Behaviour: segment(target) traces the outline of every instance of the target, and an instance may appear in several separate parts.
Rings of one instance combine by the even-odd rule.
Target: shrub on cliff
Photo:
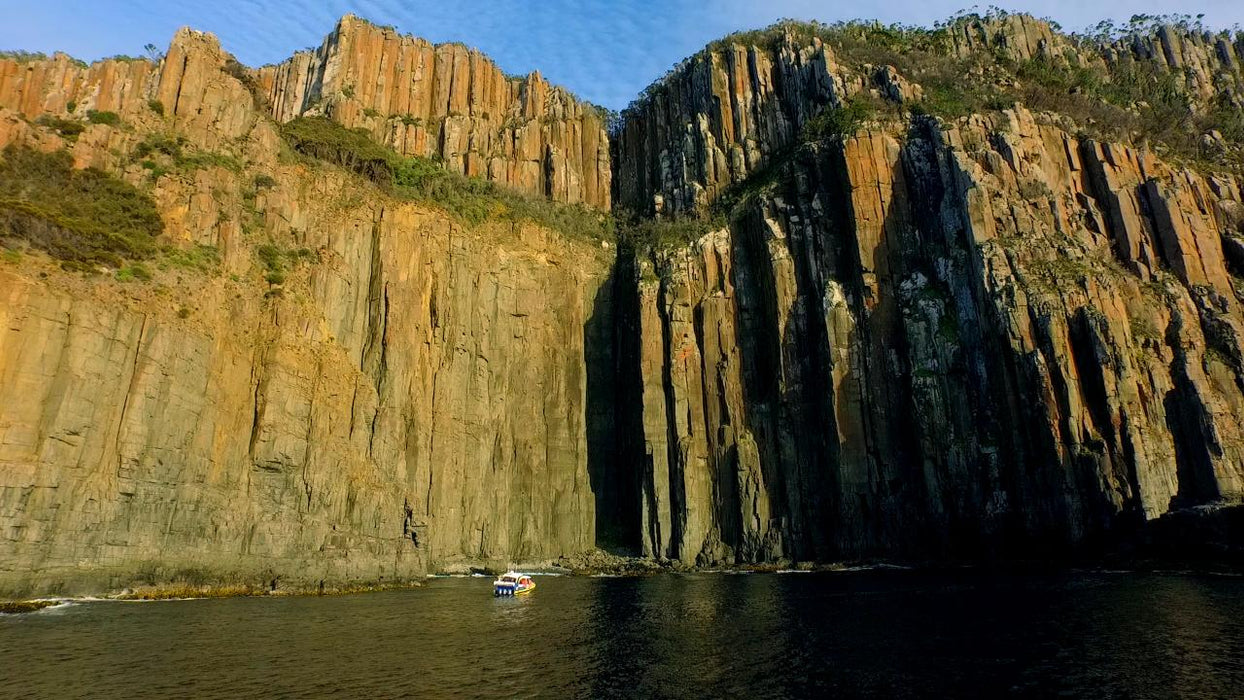
[[[32,52],[20,50],[6,50],[0,52],[0,60],[9,60],[18,63],[24,63],[49,60],[47,54],[40,52]]]
[[[230,55],[226,59],[223,69],[228,74],[240,82],[251,95],[257,110],[265,113],[269,108],[268,98],[250,70]]]
[[[35,123],[52,129],[58,132],[61,136],[67,140],[73,141],[85,130],[85,126],[82,122],[56,117],[49,115],[43,115],[36,119]]]
[[[804,141],[821,141],[846,139],[854,136],[863,123],[872,117],[876,107],[860,99],[850,101],[842,107],[827,107],[806,122],[804,128]]]
[[[74,170],[72,157],[66,152],[46,153],[10,144],[0,155],[0,233],[26,240],[32,245],[68,262],[86,264],[104,263],[119,267],[122,258],[145,258],[155,250],[155,238],[163,231],[163,224],[153,199],[133,186],[97,169]]]
[[[362,129],[349,129],[326,118],[320,117],[299,117],[282,126],[282,133],[293,149],[299,153],[330,162],[362,175],[382,186],[389,186],[392,182],[394,153],[371,140],[367,132]]]
[[[648,219],[628,214],[618,226],[618,236],[619,244],[641,253],[667,250],[687,246],[704,236],[727,225],[723,220],[717,217],[684,216],[665,219]]]
[[[613,238],[613,221],[609,215],[580,205],[563,205],[523,194],[483,179],[468,177],[448,170],[439,162],[428,158],[403,156],[373,141],[365,130],[347,128],[324,117],[298,117],[281,129],[292,149],[299,153],[343,167],[370,180],[396,197],[435,204],[468,224],[480,224],[491,219],[532,222],[575,237],[601,240]]]
[[[147,135],[135,148],[132,155],[135,159],[145,158],[154,154],[164,154],[174,159],[182,157],[184,147],[188,142],[186,138],[181,136],[177,137],[155,133]]]
[[[107,111],[88,110],[87,115],[88,121],[94,124],[103,124],[111,126],[116,126],[120,124],[121,120],[119,115],[115,112]]]

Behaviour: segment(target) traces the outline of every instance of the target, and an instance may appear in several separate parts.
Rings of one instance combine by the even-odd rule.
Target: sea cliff
[[[33,163],[126,199],[118,220],[154,224],[157,234],[128,240],[22,188],[0,200],[0,596],[94,592],[161,583],[329,588],[408,582],[437,571],[520,562],[598,562],[597,547],[684,566],[778,565],[863,558],[930,560],[1065,557],[1144,538],[1151,525],[1236,508],[1244,496],[1244,356],[1239,276],[1244,264],[1238,119],[1244,87],[1241,37],[1161,24],[1095,38],[1069,36],[1027,15],[961,18],[934,29],[789,24],[724,38],[681,64],[615,119],[534,75],[510,78],[478,51],[426,42],[346,16],[319,48],[257,70],[240,65],[208,34],[182,29],[159,60],[109,60],[86,66],[66,56],[0,58],[0,164]]]

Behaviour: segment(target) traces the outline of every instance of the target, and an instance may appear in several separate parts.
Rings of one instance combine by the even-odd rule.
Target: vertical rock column
[[[602,209],[610,207],[611,175],[608,138],[600,110],[547,83],[537,71],[525,77],[510,77],[485,56],[460,44],[433,45],[347,14],[317,50],[301,52],[282,63],[257,70],[256,79],[270,101],[273,117],[282,123],[304,114],[323,114],[349,127],[367,129],[375,138],[403,154],[439,158],[455,172],[489,179],[557,202],[582,203]]]

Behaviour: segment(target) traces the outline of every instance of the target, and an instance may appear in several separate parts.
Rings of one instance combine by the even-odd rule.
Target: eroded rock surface
[[[457,45],[434,46],[347,16],[319,49],[255,71],[238,66],[208,34],[181,30],[161,61],[0,61],[0,143],[70,150],[78,167],[99,167],[147,190],[158,203],[170,252],[156,259],[150,284],[66,272],[36,251],[5,256],[0,278],[0,595],[101,590],[168,581],[316,586],[409,581],[430,571],[557,561],[581,570],[824,562],[856,557],[1043,556],[1094,546],[1159,519],[1244,499],[1244,355],[1238,274],[1244,267],[1244,209],[1238,177],[1187,167],[1143,144],[1094,141],[1057,116],[1017,107],[945,122],[910,114],[925,88],[891,66],[848,67],[822,42],[718,46],[686,64],[621,124],[612,155],[599,113],[539,78],[509,79],[484,57]],[[556,200],[667,218],[704,212],[743,186],[727,221],[689,245],[636,252],[499,220],[468,228],[435,207],[398,201],[344,171],[283,156],[278,123],[306,114],[323,114],[408,154],[443,157],[448,167]],[[1202,106],[1239,100],[1239,42],[1171,30],[1114,43],[1090,54],[1038,21],[1019,16],[947,28],[951,51],[997,50],[1016,60],[1146,62],[1181,78]],[[865,93],[899,107],[845,139],[804,141],[808,121]],[[153,136],[184,139],[182,159],[151,154]],[[220,260],[202,269],[184,261],[207,248]],[[120,124],[87,122],[85,111],[116,112]],[[54,119],[83,124],[71,137]]]
[[[461,563],[553,560],[595,547],[595,504],[588,466],[587,356],[604,352],[587,330],[607,323],[608,308],[597,299],[613,262],[598,243],[578,241],[528,224],[492,223],[469,229],[437,209],[392,200],[378,189],[343,172],[280,159],[276,126],[259,111],[210,34],[179,32],[162,64],[111,62],[80,70],[61,57],[42,64],[0,64],[9,81],[0,90],[0,142],[72,149],[77,161],[114,172],[153,192],[166,223],[165,237],[188,252],[207,245],[221,257],[215,273],[151,262],[156,279],[145,284],[67,273],[31,250],[0,271],[0,594],[97,591],[171,580],[214,583],[276,581],[283,587],[406,581]],[[131,154],[148,134],[179,134],[188,152],[219,155],[225,165],[181,166],[153,176]],[[70,100],[83,108],[116,110],[122,125],[91,124],[72,144],[24,117],[61,113]],[[270,285],[256,251],[263,244],[288,253],[286,280]],[[161,116],[148,103],[157,98],[165,105]]]
[[[604,209],[610,207],[611,177],[608,141],[600,111],[545,81],[537,71],[525,77],[508,76],[483,54],[459,44],[437,45],[346,15],[317,51],[300,52],[282,64],[260,68],[256,77],[271,104],[271,115],[281,123],[304,114],[324,114],[348,126],[365,128],[379,140],[406,155],[436,156],[455,172],[490,179],[561,202],[582,203]]]
[[[733,185],[751,187],[725,227],[685,247],[640,253],[629,270],[631,310],[641,338],[623,355],[621,380],[635,398],[619,414],[630,434],[626,461],[641,464],[641,485],[636,501],[644,553],[695,564],[885,556],[1032,556],[1065,552],[1108,540],[1174,510],[1244,499],[1244,438],[1237,415],[1243,401],[1238,282],[1228,265],[1239,249],[1240,182],[1228,175],[1207,175],[1165,162],[1146,149],[1074,136],[1055,118],[1015,109],[945,124],[919,117],[906,124],[873,124],[842,143],[799,144],[800,127],[815,114],[867,89],[898,103],[915,96],[890,69],[865,75],[841,67],[826,44],[720,47],[690,61],[629,116],[616,145],[617,203],[661,217],[706,210]],[[968,51],[979,38],[1025,57],[1063,45],[1032,19],[1012,19],[956,38]],[[1185,37],[1184,48],[1166,56],[1197,56],[1200,39]]]

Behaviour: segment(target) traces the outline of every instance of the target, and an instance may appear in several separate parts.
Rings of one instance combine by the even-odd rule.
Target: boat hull
[[[508,597],[524,595],[531,593],[537,587],[533,584],[515,586],[511,585],[498,584],[494,585],[494,596],[499,597]]]

